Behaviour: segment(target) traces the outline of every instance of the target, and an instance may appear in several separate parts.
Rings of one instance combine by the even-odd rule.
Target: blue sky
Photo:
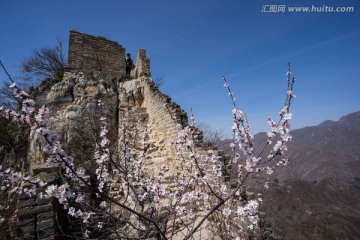
[[[222,75],[226,76],[232,87],[239,106],[248,116],[254,133],[268,130],[266,119],[268,115],[276,117],[283,104],[286,90],[285,72],[290,61],[297,81],[294,93],[298,96],[293,103],[293,118],[292,125],[294,129],[318,124],[327,119],[336,120],[343,115],[360,110],[360,2],[356,0],[315,0],[311,1],[301,0],[196,0],[151,0],[115,1],[67,0],[57,1],[39,0],[35,1],[0,0],[0,20],[1,24],[0,51],[0,58],[14,77],[20,76],[17,67],[22,57],[29,56],[34,49],[55,45],[57,39],[63,39],[67,50],[69,30],[73,29],[93,35],[101,35],[118,42],[125,47],[128,52],[135,56],[139,48],[145,48],[150,59],[153,79],[163,78],[164,84],[161,91],[170,96],[188,113],[192,107],[198,122],[205,122],[215,129],[223,129],[230,135],[232,126],[231,102],[223,86]],[[294,6],[313,6],[354,7],[354,13],[299,13],[289,12],[287,8]],[[261,12],[263,5],[285,5],[287,10],[283,13]],[[2,71],[0,77],[1,82],[7,79]]]

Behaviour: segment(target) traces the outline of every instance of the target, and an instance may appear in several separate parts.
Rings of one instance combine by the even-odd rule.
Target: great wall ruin
[[[96,132],[96,126],[101,116],[106,116],[109,123],[109,138],[113,144],[111,148],[115,149],[119,143],[121,128],[121,118],[126,117],[130,123],[140,123],[147,126],[149,134],[147,154],[147,165],[152,167],[156,171],[164,162],[170,169],[170,174],[176,174],[175,151],[168,145],[169,141],[177,138],[177,124],[188,125],[188,118],[186,112],[177,104],[161,92],[151,79],[150,62],[146,55],[146,51],[141,49],[138,52],[135,67],[131,73],[131,77],[125,76],[125,48],[117,43],[101,36],[97,37],[71,30],[69,42],[68,67],[61,81],[49,86],[40,86],[36,99],[38,107],[44,104],[50,109],[48,128],[58,134],[67,150],[75,157],[75,161],[82,164],[87,168],[92,168],[91,157],[93,153],[93,136]],[[11,233],[15,239],[59,239],[58,217],[56,213],[58,208],[55,200],[24,196],[19,199],[13,222]],[[30,164],[30,171],[32,175],[40,175],[49,182],[56,180],[57,168],[48,168],[45,162],[46,157],[42,151],[42,144],[35,135],[31,135],[28,153],[28,160]],[[202,139],[202,133],[198,130],[198,135],[194,136],[197,151],[204,153],[207,149]],[[214,149],[214,153],[227,165],[229,159],[220,151]],[[100,98],[103,104],[100,109],[97,105]],[[131,126],[137,128],[137,124]]]

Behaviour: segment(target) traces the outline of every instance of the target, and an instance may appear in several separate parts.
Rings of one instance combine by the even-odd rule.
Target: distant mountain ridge
[[[360,176],[360,111],[342,117],[337,121],[332,121],[328,120],[316,126],[308,127],[292,131],[293,138],[289,145],[289,150],[288,155],[290,162],[287,168],[279,169],[276,175],[282,178],[292,178],[310,181],[317,181],[329,178],[349,179],[353,179]]]
[[[280,181],[273,181],[268,191],[264,192],[261,208],[264,212],[263,221],[269,224],[267,239],[315,240],[322,239],[336,240],[349,239],[360,239],[360,232],[359,228],[360,218],[360,111],[343,116],[337,121],[327,120],[316,126],[308,127],[292,131],[293,138],[289,146],[288,156],[290,161],[287,167],[277,169],[271,177]],[[265,132],[255,135],[255,141],[257,145],[266,140]],[[258,179],[259,182],[265,179]]]
[[[292,136],[292,140],[288,145],[289,150],[286,154],[290,161],[287,167],[277,169],[274,173],[274,177],[281,179],[297,179],[309,181],[319,181],[330,178],[334,178],[346,180],[352,180],[357,177],[360,177],[360,110],[342,117],[337,121],[327,120],[316,126],[311,126],[291,131]],[[254,150],[259,149],[266,142],[267,138],[266,133],[255,134],[254,143]],[[225,152],[229,153],[229,149],[230,139],[222,140],[220,146]]]

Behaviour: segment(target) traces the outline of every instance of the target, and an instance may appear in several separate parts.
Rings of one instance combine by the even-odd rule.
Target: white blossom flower
[[[222,212],[225,217],[229,217],[231,213],[231,209],[229,208],[224,208]]]

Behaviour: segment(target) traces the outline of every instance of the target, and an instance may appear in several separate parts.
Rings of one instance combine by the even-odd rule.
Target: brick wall
[[[150,65],[150,59],[146,57],[146,50],[142,49],[139,49],[135,66],[135,68],[132,73],[133,77],[136,78],[143,76],[151,76]]]
[[[143,85],[144,99],[142,107],[144,107],[149,116],[149,123],[153,134],[154,140],[162,144],[167,150],[162,158],[159,159],[158,167],[165,163],[169,164],[170,168],[176,171],[175,168],[176,162],[172,160],[178,157],[173,148],[168,146],[168,142],[171,140],[176,140],[178,136],[177,124],[184,126],[188,126],[188,118],[186,112],[177,104],[171,101],[171,98],[160,92],[151,79],[147,77],[142,78]],[[207,150],[212,150],[213,154],[217,156],[219,161],[223,162],[224,166],[222,170],[224,175],[222,177],[225,182],[230,181],[229,173],[231,168],[230,158],[223,153],[225,152],[209,146],[203,141],[203,133],[197,129],[196,134],[192,135],[194,142],[195,151],[203,156],[207,155]]]
[[[15,216],[12,220],[11,239],[19,240],[30,239],[34,239],[51,240],[55,239],[55,228],[56,230],[55,216],[53,210],[52,198],[42,198],[38,196],[36,197],[30,197],[24,194],[22,194],[17,202],[16,218]]]
[[[186,126],[188,123],[188,118],[186,112],[177,104],[171,101],[171,98],[160,92],[153,82],[148,78],[144,78],[145,83],[144,86],[144,100],[143,107],[147,108],[147,112],[149,115],[149,120],[152,125],[154,133],[154,137],[167,144],[169,140],[177,139],[177,132],[176,125],[179,124]]]
[[[68,61],[68,68],[71,70],[75,70],[87,72],[92,72],[99,71],[105,74],[114,76],[119,78],[125,75],[125,49],[115,41],[108,40],[104,37],[99,36],[97,37],[86,34],[72,30],[70,30],[69,44]]]
[[[175,165],[175,151],[168,144],[169,140],[177,140],[177,123],[185,126],[189,123],[186,112],[177,104],[171,101],[171,98],[160,92],[153,82],[150,77],[150,61],[146,56],[145,50],[139,50],[135,70],[134,79],[119,79],[125,75],[125,49],[117,43],[101,37],[96,37],[70,30],[69,57],[69,68],[73,71],[83,71],[89,73],[100,71],[105,74],[111,75],[120,78],[116,80],[110,79],[84,79],[79,74],[67,73],[63,76],[63,81],[52,86],[51,90],[46,92],[46,103],[50,109],[49,130],[60,133],[65,145],[70,145],[76,136],[78,129],[86,130],[85,126],[93,126],[92,120],[97,119],[101,116],[106,116],[110,121],[110,140],[114,142],[119,141],[117,133],[121,111],[128,116],[130,122],[134,124],[136,117],[139,117],[149,124],[149,131],[151,135],[151,145],[148,150],[148,164],[153,166],[153,169],[160,169],[160,165],[167,164],[173,169],[172,174],[176,174]],[[17,211],[13,231],[14,239],[40,239],[49,240],[55,238],[57,224],[54,220],[55,213],[59,213],[51,199],[31,198],[24,196],[18,200]],[[29,161],[35,165],[43,165],[44,158],[40,154],[42,147],[37,143],[35,138],[31,140],[29,154]],[[52,173],[52,171],[44,166],[31,167],[33,175],[39,174]],[[205,155],[208,147],[202,147],[203,141],[193,136],[196,140],[196,150]],[[222,152],[216,151],[216,155],[227,165],[229,159],[225,158]],[[96,108],[96,100],[102,98],[104,105],[101,109]],[[168,185],[173,181],[169,178]],[[39,159],[32,159],[33,155]],[[85,160],[80,162],[86,164]]]

